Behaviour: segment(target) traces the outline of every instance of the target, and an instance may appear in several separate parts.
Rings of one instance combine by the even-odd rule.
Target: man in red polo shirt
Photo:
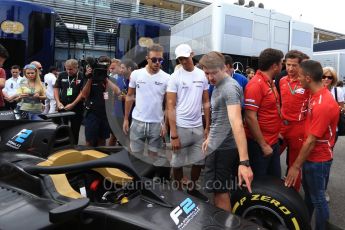
[[[267,175],[271,175],[280,178],[281,176],[280,160],[278,138],[281,123],[280,110],[280,102],[278,93],[273,82],[274,76],[280,73],[282,66],[283,53],[279,50],[269,48],[264,50],[260,53],[258,65],[259,69],[256,74],[248,84],[245,89],[245,109],[246,131],[250,164],[252,168],[255,178],[259,178]]]
[[[279,82],[281,98],[281,109],[283,122],[280,131],[284,141],[284,146],[288,146],[287,159],[288,167],[291,167],[298,155],[303,143],[304,131],[304,123],[310,94],[308,89],[304,89],[298,79],[299,67],[300,63],[304,60],[309,59],[308,55],[296,50],[292,50],[285,54],[287,76],[282,77]],[[294,187],[298,191],[299,191],[301,183],[301,172]]]
[[[3,68],[2,70],[2,66],[5,61],[8,57],[9,55],[6,49],[0,44],[0,110],[5,109],[5,104],[3,96],[2,89],[4,88],[6,79],[6,74],[4,70]]]
[[[332,147],[334,144],[337,124],[339,117],[339,109],[337,103],[328,89],[323,87],[322,82],[323,71],[320,63],[312,60],[306,60],[300,64],[299,79],[303,87],[310,90],[311,96],[309,102],[307,116],[305,123],[305,131],[304,142],[299,154],[292,166],[289,169],[287,177],[285,182],[286,186],[293,186],[297,181],[300,169],[302,168],[302,183],[305,194],[305,201],[311,218],[315,207],[315,229],[326,229],[327,222],[329,218],[329,210],[327,202],[325,198],[325,191],[328,180],[333,157]]]

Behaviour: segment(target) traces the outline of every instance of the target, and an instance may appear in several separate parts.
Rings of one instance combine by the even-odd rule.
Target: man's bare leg
[[[173,171],[174,181],[175,179],[178,183],[178,189],[181,190],[182,190],[182,184],[183,172],[183,168],[181,167],[177,168],[173,168]]]
[[[231,210],[230,197],[229,193],[214,193],[214,205],[217,207],[230,212]]]
[[[203,166],[199,165],[193,165],[191,171],[191,180],[193,183],[193,187],[190,189],[195,189],[195,187],[196,183],[200,176],[201,170]]]

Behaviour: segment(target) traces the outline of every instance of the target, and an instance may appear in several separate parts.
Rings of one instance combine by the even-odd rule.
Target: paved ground
[[[345,229],[345,137],[340,137],[335,147],[333,164],[332,166],[329,184],[328,187],[328,191],[331,199],[329,204],[330,206],[331,223],[332,223],[344,229]]]
[[[328,192],[331,199],[329,204],[330,210],[330,222],[339,227],[345,230],[345,137],[340,137],[335,147],[333,164],[332,166],[330,178],[328,188]],[[80,136],[79,144],[85,144],[84,129],[82,125]],[[284,161],[285,154],[282,157],[282,165],[285,173],[285,159]],[[303,192],[300,193],[303,194]]]

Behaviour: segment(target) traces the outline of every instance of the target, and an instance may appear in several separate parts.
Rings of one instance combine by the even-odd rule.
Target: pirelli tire
[[[231,197],[232,210],[234,214],[257,223],[268,229],[276,229],[307,230],[311,229],[309,221],[309,217],[307,209],[302,198],[294,189],[285,187],[283,181],[275,178],[268,177],[263,179],[253,181],[252,186],[252,191],[251,195],[246,189],[238,189],[232,192]]]

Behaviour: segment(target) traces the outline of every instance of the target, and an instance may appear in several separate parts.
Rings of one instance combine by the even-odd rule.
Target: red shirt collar
[[[292,79],[289,74],[288,76],[287,74],[287,81],[292,82],[296,82],[297,81],[298,83],[298,76],[296,79]]]
[[[324,87],[322,88],[316,92],[315,93],[311,93],[312,95],[312,97],[316,97],[320,96],[320,95],[325,93],[325,92],[329,91],[328,88]]]
[[[261,71],[259,70],[257,70],[256,75],[260,78],[266,82],[270,84],[273,83],[273,80],[270,80],[268,76]]]

